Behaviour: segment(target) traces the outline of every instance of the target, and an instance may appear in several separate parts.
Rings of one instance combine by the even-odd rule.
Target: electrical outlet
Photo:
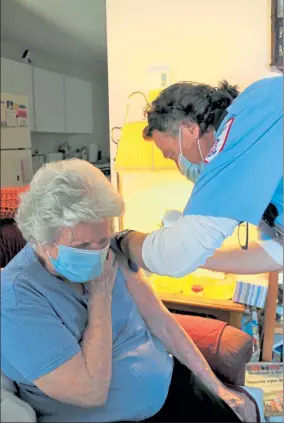
[[[168,84],[168,74],[166,72],[162,72],[161,74],[160,87],[163,88],[167,86]]]

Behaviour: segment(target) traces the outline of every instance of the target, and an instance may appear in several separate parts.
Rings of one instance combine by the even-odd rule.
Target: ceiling
[[[83,60],[86,62],[94,62],[94,60],[107,61],[106,38],[106,9],[105,0],[1,0],[1,37],[3,41],[17,41],[27,45],[27,48],[32,48],[70,60]]]

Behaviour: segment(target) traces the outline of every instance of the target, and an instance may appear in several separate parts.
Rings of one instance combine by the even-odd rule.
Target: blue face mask
[[[178,159],[178,163],[180,171],[186,178],[194,183],[195,183],[197,179],[202,171],[205,165],[205,163],[195,164],[192,163],[188,160],[181,154],[180,154]]]
[[[86,250],[55,244],[58,248],[58,255],[56,259],[49,257],[52,264],[57,272],[72,282],[79,283],[83,283],[98,278],[102,274],[103,266],[107,256],[109,248],[109,245],[101,250]]]
[[[183,156],[182,152],[181,143],[181,127],[179,130],[179,143],[180,153],[178,159],[178,163],[181,174],[183,175],[189,180],[195,183],[195,182],[199,176],[203,169],[206,163],[202,162],[197,164],[195,164],[191,162]],[[199,139],[198,140],[198,145],[201,157],[203,160],[203,156],[200,148]]]

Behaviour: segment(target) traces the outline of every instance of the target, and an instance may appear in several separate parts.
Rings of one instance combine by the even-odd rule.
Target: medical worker
[[[180,172],[191,179],[190,169],[198,170],[197,165],[203,168],[196,182],[192,193],[181,217],[170,227],[161,229],[149,234],[128,230],[118,233],[115,237],[116,245],[127,257],[138,265],[156,274],[181,277],[200,267],[234,273],[258,273],[282,269],[283,265],[283,162],[282,158],[283,126],[283,75],[258,81],[252,84],[233,100],[231,88],[223,84],[218,89],[208,85],[183,82],[175,84],[165,89],[152,104],[148,114],[148,125],[144,131],[144,138],[153,140],[165,157],[174,160],[178,165]],[[246,234],[242,246],[234,251],[216,251],[240,224],[246,225]],[[247,222],[259,226],[263,239],[255,244],[250,245]]]

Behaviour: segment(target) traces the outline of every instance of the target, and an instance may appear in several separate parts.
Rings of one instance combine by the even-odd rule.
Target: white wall
[[[32,57],[34,66],[49,70],[92,82],[93,86],[93,104],[94,130],[93,134],[73,135],[56,134],[32,133],[32,143],[33,149],[38,148],[40,152],[44,153],[51,152],[56,152],[59,144],[66,140],[70,142],[73,148],[89,145],[91,143],[95,143],[101,147],[104,156],[109,156],[109,131],[108,108],[108,94],[107,65],[103,62],[97,62],[91,67],[88,62],[88,66],[77,60],[65,60],[61,57],[32,49]],[[13,60],[20,62],[23,53],[26,47],[19,42],[15,42],[1,41],[1,56]]]

